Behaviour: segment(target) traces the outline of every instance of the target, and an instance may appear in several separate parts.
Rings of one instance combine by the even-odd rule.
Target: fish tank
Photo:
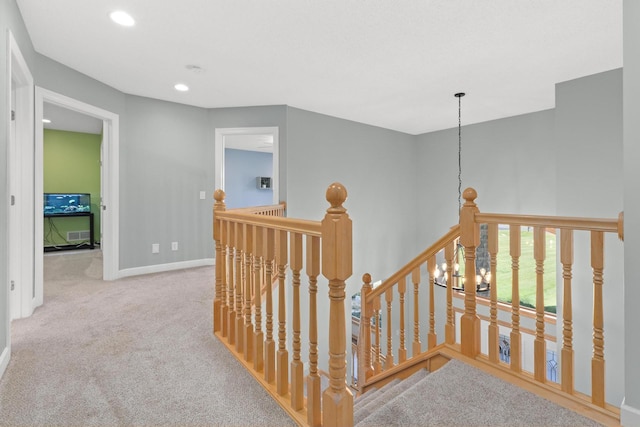
[[[44,193],[44,216],[62,216],[69,215],[69,216],[88,213],[91,213],[91,196],[87,193]]]

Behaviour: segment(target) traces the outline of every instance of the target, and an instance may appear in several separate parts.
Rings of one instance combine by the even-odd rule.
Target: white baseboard
[[[10,357],[10,351],[9,347],[5,347],[1,354],[0,355],[0,377],[1,379],[9,363]]]
[[[629,406],[625,404],[625,398],[623,400],[620,411],[620,420],[622,426],[640,426],[640,409]]]
[[[147,274],[163,272],[197,267],[214,265],[214,258],[210,258],[208,259],[203,259],[186,261],[171,263],[153,265],[126,269],[118,271],[118,278],[122,278]]]

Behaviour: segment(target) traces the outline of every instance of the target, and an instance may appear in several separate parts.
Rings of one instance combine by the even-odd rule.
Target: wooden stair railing
[[[216,269],[215,296],[213,304],[213,332],[281,405],[299,424],[335,426],[349,426],[353,424],[353,398],[346,382],[346,354],[347,342],[345,312],[345,281],[352,275],[352,240],[351,221],[343,205],[347,197],[346,188],[336,182],[327,189],[326,198],[330,205],[322,221],[310,221],[274,216],[274,211],[267,208],[257,211],[253,209],[225,210],[223,190],[215,191],[213,231],[216,248]],[[328,284],[329,324],[320,326],[328,332],[328,343],[318,343],[318,276],[322,273]],[[308,278],[308,322],[306,326],[308,345],[308,376],[304,378],[304,363],[302,359],[302,337],[300,290],[302,270]],[[321,381],[318,361],[319,347],[328,356],[329,387],[321,394]],[[292,307],[292,337],[287,336],[286,307]],[[274,276],[277,280],[277,299],[274,305],[273,284]],[[293,302],[286,302],[289,286]],[[291,274],[291,283],[287,281],[287,271]],[[261,290],[266,290],[263,304]]]
[[[373,376],[393,367],[393,359],[391,333],[391,322],[385,322],[387,329],[387,348],[384,367],[381,362],[382,357],[381,338],[382,330],[380,325],[382,301],[383,294],[386,302],[387,316],[389,320],[394,288],[398,289],[401,301],[401,316],[400,333],[401,341],[398,362],[403,362],[407,359],[404,338],[406,334],[404,323],[404,301],[406,290],[406,280],[409,276],[413,287],[413,330],[411,347],[413,358],[423,353],[420,337],[420,309],[419,298],[420,284],[425,282],[422,278],[421,266],[427,265],[427,276],[426,280],[429,294],[429,324],[427,346],[427,350],[434,348],[437,342],[437,336],[435,331],[434,282],[433,272],[436,266],[435,261],[436,254],[444,251],[450,270],[455,246],[460,235],[460,228],[457,224],[445,235],[374,289],[371,284],[371,277],[368,273],[363,276],[364,283],[361,293],[361,304],[360,341],[364,344],[358,346],[359,372],[358,378],[366,381]],[[451,344],[455,343],[455,332],[452,299],[452,291],[450,286],[447,290],[447,315],[446,342]],[[375,328],[372,332],[372,319]],[[372,335],[374,343],[370,343]],[[375,358],[371,361],[371,353]]]
[[[386,382],[385,370],[394,374],[412,366],[436,345],[441,343],[464,356],[497,368],[540,389],[542,394],[549,393],[571,401],[593,412],[619,421],[619,409],[607,403],[605,396],[605,368],[603,303],[604,239],[605,233],[616,233],[623,241],[623,213],[617,219],[600,219],[523,215],[489,214],[480,213],[475,203],[477,192],[469,187],[463,194],[465,201],[460,213],[460,223],[438,241],[376,288],[372,289],[370,275],[364,274],[361,297],[362,307],[358,353],[359,362],[359,387],[362,392],[383,378]],[[574,352],[573,345],[572,294],[578,290],[572,288],[574,231],[587,231],[590,236],[593,304],[591,379],[591,393],[580,393],[574,389]],[[481,321],[476,309],[477,299],[476,286],[466,287],[464,294],[464,310],[459,319],[460,336],[456,337],[455,315],[452,306],[452,280],[447,280],[446,301],[434,301],[434,275],[436,254],[446,262],[448,277],[452,279],[452,269],[457,237],[464,250],[465,283],[476,283],[476,252],[480,238],[479,228],[481,224],[487,224],[488,236],[487,249],[490,256],[490,269],[493,280],[490,288],[487,333],[487,354],[481,354]],[[559,260],[562,265],[562,282],[556,285],[562,289],[562,336],[556,340],[561,347],[561,373],[560,384],[549,383],[546,379],[546,363],[545,312],[543,291],[546,229],[559,229]],[[532,373],[525,372],[522,360],[519,284],[521,235],[521,227],[529,227],[533,229],[536,292],[534,344]],[[497,279],[498,225],[510,229],[509,253],[511,257],[512,293],[510,333],[511,344],[510,365],[499,361],[497,306]],[[406,282],[409,277],[414,286],[414,320],[411,358],[406,359],[404,316]],[[446,307],[445,340],[438,339],[434,325],[434,312],[437,307]],[[421,281],[429,293],[429,307],[421,307],[418,301]],[[392,324],[392,302],[394,294],[398,294],[399,320]],[[423,350],[420,341],[420,328],[424,323],[428,324],[427,348]],[[386,326],[386,362],[384,366],[380,363],[383,340],[382,333]],[[420,267],[427,265],[426,283],[422,280]],[[399,342],[394,342],[391,330],[399,329]],[[428,322],[421,321],[425,309],[428,315]]]

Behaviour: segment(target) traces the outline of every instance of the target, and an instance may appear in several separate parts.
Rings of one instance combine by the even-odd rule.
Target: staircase
[[[404,380],[395,379],[379,389],[373,389],[357,398],[354,405],[354,425],[358,427],[397,426],[537,426],[600,426],[601,424],[513,385],[459,360],[453,359],[431,374],[424,368]]]
[[[623,218],[600,219],[481,213],[475,203],[476,190],[466,189],[459,224],[398,271],[374,288],[370,274],[363,275],[361,323],[358,344],[358,398],[347,385],[346,356],[352,338],[346,334],[345,282],[352,276],[352,222],[343,206],[348,192],[338,183],[330,185],[325,196],[330,206],[321,222],[282,217],[284,207],[263,207],[226,211],[223,191],[216,190],[213,227],[216,246],[216,273],[212,331],[299,425],[321,426],[418,425],[578,425],[619,425],[619,409],[606,399],[603,294],[606,234],[616,234],[623,239]],[[481,226],[486,228],[491,277],[497,277],[498,238],[499,230],[509,229],[509,279],[497,284],[493,281],[486,297],[477,296],[476,250]],[[562,296],[562,315],[557,320],[545,312],[544,295],[545,230],[554,229],[559,234],[558,261],[562,269],[562,278],[556,286]],[[519,305],[521,229],[532,229],[536,295],[535,308],[527,311]],[[589,378],[589,387],[576,383],[574,333],[594,344],[588,353],[592,369],[580,371],[580,379]],[[575,295],[592,295],[592,322],[573,322],[572,312]],[[551,342],[561,356],[560,377],[557,383],[546,380],[546,353]],[[583,262],[574,261],[574,234],[580,234],[580,244],[590,249],[586,282]],[[500,333],[510,338],[510,360],[500,360]],[[496,287],[510,287],[513,303],[498,302]],[[436,281],[437,266],[446,265],[445,280]],[[452,268],[460,248],[461,275]],[[322,368],[327,371],[328,386],[323,385]],[[583,277],[573,284],[573,277]]]

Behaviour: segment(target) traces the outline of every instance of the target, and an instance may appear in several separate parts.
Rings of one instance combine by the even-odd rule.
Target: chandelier
[[[464,247],[459,243],[457,243],[453,261],[452,276],[452,289],[461,292],[465,290],[465,277],[464,273],[460,271],[460,265],[457,259],[464,259]],[[462,158],[461,154],[462,150],[461,125],[461,98],[466,95],[463,91],[454,95],[458,100],[458,196],[458,201],[459,215],[461,209],[462,179]],[[490,290],[491,278],[491,272],[483,267],[481,268],[476,268],[476,273],[475,278],[476,292],[486,292]],[[449,279],[448,267],[445,261],[440,266],[436,266],[434,273],[434,284],[439,286],[446,287]]]

